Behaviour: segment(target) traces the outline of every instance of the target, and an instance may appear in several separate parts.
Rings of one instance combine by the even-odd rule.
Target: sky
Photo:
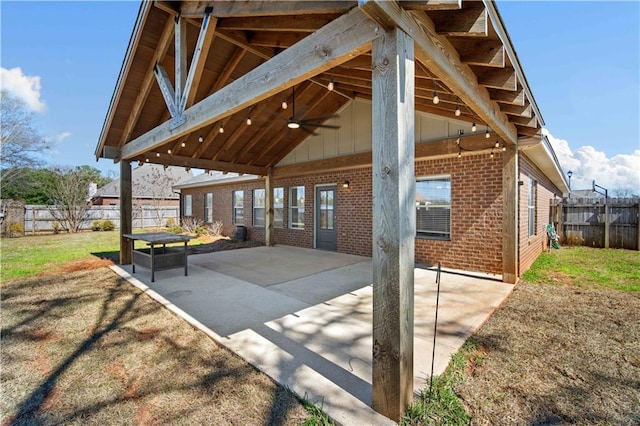
[[[501,0],[497,5],[545,123],[545,130],[564,171],[572,170],[571,185],[573,189],[590,189],[592,181],[611,190],[627,189],[640,194],[640,1],[527,1]],[[1,35],[0,86],[26,101],[42,131],[55,146],[46,158],[49,165],[89,165],[116,176],[119,168],[109,160],[95,161],[94,153],[139,8],[139,1],[97,2],[93,1],[53,2],[9,1],[1,0],[0,5]]]

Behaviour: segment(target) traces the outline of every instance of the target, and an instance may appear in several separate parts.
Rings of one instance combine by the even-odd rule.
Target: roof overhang
[[[560,196],[569,193],[569,188],[565,173],[564,173],[555,153],[546,135],[539,137],[531,137],[523,138],[519,143],[519,150],[541,170],[561,192]]]

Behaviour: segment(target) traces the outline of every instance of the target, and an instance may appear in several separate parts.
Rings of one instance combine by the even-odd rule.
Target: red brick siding
[[[416,162],[416,176],[452,175],[452,200],[451,241],[426,240],[420,238],[416,240],[416,262],[433,264],[440,260],[444,267],[492,273],[502,273],[502,178],[500,154],[490,160],[487,154],[477,155],[466,155],[461,158],[452,158]],[[314,244],[314,205],[315,189],[317,185],[336,184],[338,196],[336,220],[338,252],[368,256],[372,256],[372,182],[371,167],[292,178],[274,179],[274,187],[284,187],[284,228],[275,228],[274,233],[276,244],[280,244],[311,248]],[[265,187],[262,180],[247,183],[229,184],[206,188],[184,189],[182,194],[193,194],[193,215],[202,220],[204,216],[204,197],[206,192],[214,192],[214,219],[223,221],[225,232],[229,235],[233,234],[231,199],[233,190],[240,189],[245,190],[245,222],[250,240],[264,241],[264,228],[253,228],[252,223],[252,189]],[[303,230],[289,229],[289,189],[294,186],[305,186],[305,226]],[[347,180],[351,183],[349,188],[343,188],[342,183]]]
[[[444,267],[473,271],[502,274],[502,161],[500,153],[491,160],[487,154],[475,154],[458,157],[417,162],[415,173],[417,178],[438,175],[450,175],[452,196],[451,217],[451,241],[445,241],[416,238],[415,261],[435,265],[439,260]]]
[[[546,248],[546,226],[549,222],[550,208],[550,203],[555,194],[561,195],[561,191],[534,165],[521,153],[519,156],[519,181],[524,182],[519,188],[519,275],[528,270],[536,259]],[[528,209],[528,192],[529,178],[533,178],[536,182],[536,212],[535,235],[529,237],[529,233],[528,220],[529,216]]]

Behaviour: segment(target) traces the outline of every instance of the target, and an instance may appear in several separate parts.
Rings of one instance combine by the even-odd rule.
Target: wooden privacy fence
[[[179,207],[175,206],[134,206],[133,211],[133,228],[143,228],[164,227],[168,219],[172,218],[179,224]],[[51,212],[55,207],[39,205],[24,205],[24,222],[23,222],[25,233],[53,232],[54,224],[57,220]],[[95,220],[111,220],[114,224],[117,230],[120,226],[120,210],[118,206],[93,206],[88,209],[82,224],[81,230],[90,230]]]
[[[618,248],[634,250],[640,250],[639,198],[578,198],[566,198],[561,201],[551,202],[551,219],[560,237],[560,243],[567,245],[579,245],[603,248]]]

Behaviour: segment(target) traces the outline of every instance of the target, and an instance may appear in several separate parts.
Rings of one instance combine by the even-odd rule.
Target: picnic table
[[[151,269],[151,282],[155,282],[155,271],[174,268],[184,266],[185,276],[188,276],[187,255],[187,245],[188,241],[196,237],[185,235],[179,235],[166,232],[157,232],[153,233],[125,234],[123,236],[130,240],[132,256],[132,272],[135,273],[135,266],[137,265]],[[142,241],[147,243],[148,248],[135,248],[135,241]],[[175,243],[184,242],[184,247],[166,247],[167,244]],[[156,245],[162,245],[162,247],[156,247]]]

